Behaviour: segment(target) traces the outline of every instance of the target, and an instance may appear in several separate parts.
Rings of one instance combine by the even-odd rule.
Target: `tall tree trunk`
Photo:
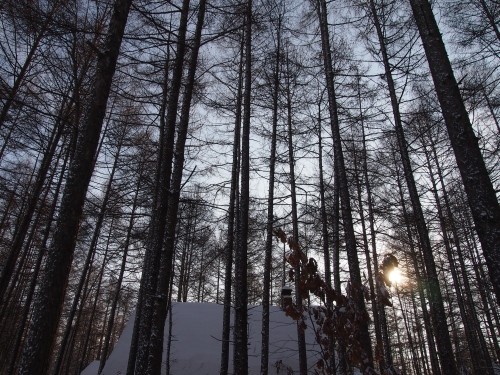
[[[474,133],[468,114],[466,110],[438,27],[428,0],[410,0],[413,13],[421,37],[436,91],[457,163],[464,185],[475,226],[481,245],[497,300],[500,304],[500,239],[500,207],[480,150],[477,137]]]
[[[287,52],[286,61],[286,75],[285,84],[287,119],[288,158],[289,162],[289,176],[291,200],[292,227],[293,229],[293,240],[299,244],[298,212],[297,203],[295,167],[295,158],[294,154],[293,135],[292,106],[290,74],[289,59]],[[307,356],[304,330],[300,326],[299,321],[296,322],[299,360],[299,367],[300,375],[307,375]],[[300,312],[304,309],[302,300],[306,297],[301,295],[301,291],[300,265],[298,264],[294,268],[295,294],[295,303],[296,307]]]
[[[83,350],[79,357],[77,370],[80,374],[83,370],[84,366],[89,363],[86,360],[87,354],[89,350],[89,342],[91,334],[92,329],[94,326],[94,321],[96,313],[97,304],[101,296],[101,289],[104,272],[105,267],[109,260],[109,247],[111,240],[114,223],[114,217],[111,221],[109,230],[106,242],[106,245],[103,258],[99,272],[95,294],[92,304],[91,312],[90,317],[85,323],[85,328],[83,338],[84,339]]]
[[[340,265],[340,252],[341,248],[340,243],[341,243],[340,232],[340,206],[339,181],[337,168],[335,164],[334,165],[333,203],[333,207],[331,216],[332,224],[332,271],[334,289],[341,292]],[[339,375],[344,375],[348,374],[348,369],[346,347],[340,339],[338,342],[338,348],[335,354],[337,356],[335,369],[335,373]]]
[[[72,329],[73,320],[78,311],[78,306],[81,302],[80,297],[87,279],[89,270],[92,265],[99,238],[106,214],[114,180],[114,176],[116,172],[120,155],[121,149],[125,134],[123,133],[118,143],[114,161],[101,205],[95,225],[94,231],[85,261],[82,268],[82,272],[74,295],[72,307],[70,311],[69,316],[66,321],[66,325],[54,369],[54,374],[56,375],[60,373],[64,354],[67,349],[68,340]]]
[[[415,249],[415,245],[412,234],[409,215],[407,211],[399,169],[396,165],[396,178],[402,211],[410,249],[410,256],[415,273],[416,281],[418,288],[419,298],[424,320],[424,325],[426,333],[432,370],[433,375],[439,375],[441,372],[438,361],[435,345],[434,333],[431,327],[431,321],[425,300],[424,291],[424,285],[426,281],[425,276],[422,276],[419,270],[421,266],[417,258],[417,250]],[[394,161],[396,164],[396,158],[393,152]]]
[[[430,375],[429,364],[429,358],[428,352],[425,347],[425,341],[423,335],[422,328],[421,330],[422,325],[419,320],[420,316],[418,312],[417,304],[415,298],[415,293],[412,289],[410,292],[410,297],[412,302],[413,314],[415,318],[415,326],[418,342],[418,349],[420,353],[420,361],[422,365],[424,375]],[[408,258],[406,263],[409,263]],[[423,324],[426,324],[425,320]],[[435,362],[437,363],[437,358]]]
[[[456,247],[456,252],[461,270],[464,289],[467,299],[466,298],[468,311],[473,328],[476,332],[483,352],[488,364],[491,364],[491,359],[489,356],[488,351],[476,310],[474,304],[474,300],[471,287],[469,280],[470,275],[467,274],[464,256],[464,250],[461,243],[460,237],[458,232],[457,223],[452,212],[449,196],[444,180],[443,173],[438,157],[435,143],[433,138],[429,136],[429,141],[431,148],[434,161],[436,165],[436,169],[441,187],[444,202],[444,206],[453,237],[453,241]],[[500,352],[496,335],[493,336],[495,348],[497,352]],[[484,293],[484,289],[478,288],[481,295]],[[486,307],[486,314],[488,319],[489,312]],[[478,273],[476,273],[477,280],[479,280]],[[474,267],[475,271],[478,272],[476,268]]]
[[[78,366],[77,368],[79,373],[83,371],[84,367],[87,363],[87,356],[92,357],[88,355],[90,337],[92,330],[96,325],[94,321],[96,315],[97,307],[97,302],[101,296],[101,290],[102,282],[104,275],[104,270],[106,265],[109,261],[109,246],[113,232],[114,226],[114,218],[112,218],[110,223],[109,228],[108,234],[106,240],[106,246],[104,250],[104,254],[97,278],[97,284],[95,288],[95,294],[92,302],[92,306],[89,320],[85,320],[85,328],[83,338],[83,350],[79,357],[77,362]]]
[[[372,306],[373,320],[376,339],[376,360],[378,361],[380,370],[383,371],[391,364],[385,361],[384,348],[380,318],[380,310],[378,304],[378,288],[375,288],[374,281],[375,283],[378,273],[378,261],[372,270],[372,261],[369,247],[363,203],[362,194],[361,179],[363,178],[360,174],[358,167],[358,162],[357,151],[354,144],[352,154],[353,152],[354,175],[362,234],[363,245],[366,261],[366,267],[368,275],[368,281],[370,293],[370,298]],[[365,127],[361,101],[360,78],[358,75],[356,84],[360,124],[362,131],[362,139],[363,143],[362,160],[361,162],[364,170],[366,167],[366,160],[365,137],[364,129]],[[365,179],[365,184],[368,184],[369,180]],[[373,269],[375,272],[375,278],[373,274]]]
[[[272,264],[273,233],[274,219],[274,193],[277,137],[278,109],[278,105],[281,56],[281,24],[282,20],[281,13],[278,17],[278,24],[276,32],[276,36],[277,44],[275,54],[275,65],[273,75],[273,89],[272,93],[273,97],[272,112],[271,147],[270,151],[268,192],[267,205],[267,212],[266,235],[264,269],[264,273],[262,303],[262,328],[261,333],[262,337],[261,354],[261,367],[260,371],[261,375],[267,375],[269,364],[269,313]]]
[[[491,360],[487,351],[484,351],[485,347],[484,343],[482,343],[477,335],[478,331],[474,325],[476,311],[472,311],[468,308],[469,302],[467,295],[463,294],[455,261],[446,223],[446,219],[443,210],[438,191],[437,183],[433,174],[430,157],[424,141],[424,151],[425,155],[434,197],[441,228],[441,232],[446,253],[453,281],[453,287],[456,296],[460,314],[464,328],[465,335],[474,373],[483,373],[493,375],[491,364]],[[449,221],[454,220],[450,216]],[[437,175],[441,176],[440,170]],[[457,249],[459,253],[462,249]]]
[[[152,334],[163,336],[163,332],[151,332],[160,267],[164,242],[168,204],[172,166],[177,112],[182,83],[186,45],[186,38],[190,0],[183,0],[178,30],[176,56],[166,112],[165,130],[160,141],[161,156],[158,160],[157,195],[154,200],[154,204],[147,244],[143,274],[141,281],[139,304],[137,310],[140,314],[139,319],[135,321],[134,329],[137,333],[137,348],[131,347],[127,372],[130,375],[135,372],[143,374],[147,374],[151,345]]]
[[[200,0],[198,11],[198,18],[196,28],[186,80],[185,92],[183,100],[177,132],[177,138],[175,146],[175,159],[169,188],[168,203],[165,219],[164,247],[161,258],[157,289],[155,295],[151,329],[151,336],[149,344],[149,353],[147,374],[160,374],[164,337],[164,330],[167,313],[167,307],[169,300],[169,283],[171,274],[175,240],[175,233],[181,189],[182,175],[184,167],[184,153],[188,130],[190,111],[198,59],[198,54],[201,42],[201,34],[204,23],[206,0]]]
[[[401,342],[400,331],[398,327],[397,326],[396,332],[399,345],[399,352],[401,365],[402,369],[402,373],[405,374],[407,373],[406,364],[403,353],[403,347],[404,343]],[[403,318],[404,322],[405,326],[406,324],[406,313],[405,313],[403,308],[403,304],[400,296],[399,289],[396,284],[395,286],[396,292],[401,310],[401,314]],[[394,315],[394,319],[398,325],[397,319],[397,316],[395,312],[395,307],[393,306]]]
[[[15,372],[16,361],[20,351],[30,313],[30,308],[33,297],[34,296],[39,273],[47,247],[52,227],[52,220],[49,220],[44,230],[41,243],[34,267],[32,276],[28,291],[25,300],[18,332],[17,331],[14,348],[7,373],[13,375]],[[67,148],[60,174],[55,188],[52,202],[48,217],[54,217],[57,207],[58,199],[69,157],[69,150]]]
[[[250,140],[251,100],[252,76],[252,0],[247,0],[245,19],[245,57],[243,107],[241,153],[241,188],[239,212],[238,243],[236,251],[235,264],[235,290],[234,357],[234,372],[238,374],[244,375],[248,374],[248,358],[247,309],[248,301],[247,278],[247,261],[249,216]]]
[[[116,314],[117,307],[121,290],[125,269],[127,264],[127,260],[131,237],[136,214],[136,210],[138,205],[138,199],[143,175],[142,170],[137,180],[137,184],[133,200],[125,241],[123,245],[123,252],[122,261],[116,287],[112,301],[111,310],[109,314],[109,320],[107,324],[106,332],[104,338],[104,343],[102,348],[101,357],[98,374],[101,374],[107,360]]]
[[[378,258],[378,254],[376,240],[375,219],[371,186],[368,170],[368,159],[366,141],[365,127],[363,125],[362,129],[363,165],[363,171],[364,183],[366,190],[368,210],[368,217],[370,230],[372,257],[373,255],[373,263],[376,281],[378,279],[379,265]],[[384,304],[381,302],[379,289],[377,286],[375,297],[379,314],[379,319],[382,337],[382,345],[381,349],[383,352],[386,368],[392,368],[393,362],[386,315]],[[377,345],[381,344],[378,341]]]
[[[351,208],[347,178],[341,139],[336,96],[334,84],[335,77],[333,69],[328,25],[326,0],[317,0],[316,5],[320,24],[323,56],[323,60],[325,72],[329,106],[331,126],[334,148],[334,157],[339,179],[339,188],[347,254],[349,266],[349,271],[352,285],[360,291],[354,297],[357,308],[361,311],[366,311],[363,294],[361,292],[362,283],[356,244]],[[370,336],[368,330],[368,322],[362,321],[355,335],[364,352],[363,364],[361,365],[362,371],[367,373],[373,368],[373,357]]]
[[[9,254],[2,268],[2,272],[0,280],[0,294],[2,301],[6,295],[6,291],[14,272],[15,266],[24,242],[28,233],[28,229],[32,220],[34,214],[43,188],[46,182],[47,174],[52,163],[53,157],[58,145],[65,123],[62,119],[64,118],[64,113],[66,109],[66,102],[64,99],[60,113],[61,112],[62,116],[56,122],[52,131],[50,139],[48,143],[47,149],[43,156],[34,184],[27,198],[26,208],[23,212],[22,216],[14,234],[13,240]]]
[[[325,192],[323,165],[322,125],[321,110],[321,106],[319,103],[318,108],[318,157],[319,179],[320,207],[321,222],[322,248],[324,260],[325,276],[326,284],[333,289],[332,280],[332,270],[328,228],[328,217],[326,209]],[[332,374],[336,374],[337,370],[335,351],[335,338],[330,336],[329,341],[329,349],[328,349],[330,356],[328,363],[329,363],[329,368]],[[333,302],[330,295],[327,295],[326,299],[327,309],[333,309]]]
[[[47,372],[61,312],[75,246],[77,233],[82,212],[85,197],[93,169],[95,155],[104,118],[109,94],[130,7],[132,0],[116,0],[114,9],[109,26],[105,50],[99,57],[90,101],[84,122],[66,184],[53,242],[48,252],[46,266],[34,306],[33,323],[30,328],[22,356],[20,374],[43,373]]]
[[[157,163],[155,173],[155,180],[153,194],[153,200],[152,205],[153,209],[157,207],[157,201],[159,197],[160,179],[161,165],[163,157],[163,152],[165,140],[166,127],[165,118],[168,101],[169,81],[171,41],[169,33],[167,43],[167,53],[163,70],[162,97],[159,112],[159,149],[157,155]],[[133,374],[135,366],[139,334],[139,328],[142,315],[141,313],[145,294],[146,282],[141,279],[137,301],[134,320],[134,326],[129,353],[127,368],[127,375]],[[153,251],[149,246],[146,250],[145,260],[143,266],[143,270],[148,269],[151,262],[152,255],[147,251]],[[154,217],[154,211],[152,216]]]
[[[385,40],[380,22],[378,16],[374,0],[370,0],[370,6],[374,25],[376,29],[380,47],[380,51],[384,67],[391,103],[395,125],[396,136],[403,166],[404,175],[408,189],[415,217],[417,229],[425,263],[428,287],[427,289],[432,312],[431,317],[434,329],[436,333],[436,341],[442,369],[445,373],[451,375],[458,374],[457,367],[453,356],[453,352],[447,324],[445,311],[432,249],[427,228],[414,178],[403,127],[399,107],[399,102],[397,96]]]
[[[400,305],[402,309],[402,314],[404,322],[406,332],[408,340],[408,344],[410,348],[412,358],[411,362],[415,368],[416,372],[416,374],[421,374],[420,368],[415,351],[416,349],[414,342],[414,339],[411,333],[410,324],[412,324],[408,322],[407,314],[408,313],[404,312],[403,307],[401,302],[400,300]],[[399,291],[398,293],[398,298],[399,296]],[[397,289],[397,284],[396,287]]]
[[[229,364],[230,330],[232,286],[233,256],[235,240],[234,230],[235,216],[235,210],[239,209],[239,204],[236,203],[239,190],[240,150],[241,127],[242,109],[243,75],[244,61],[244,34],[241,37],[237,92],[236,96],[235,119],[235,123],[233,143],[232,162],[231,181],[228,212],[228,219],[227,240],[225,248],[224,292],[222,340],[220,375],[227,375]]]

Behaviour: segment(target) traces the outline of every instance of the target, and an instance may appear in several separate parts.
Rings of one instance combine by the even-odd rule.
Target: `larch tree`
[[[248,374],[248,338],[247,329],[248,315],[247,265],[249,229],[250,179],[250,136],[251,114],[252,68],[252,45],[253,7],[252,0],[248,0],[245,7],[244,46],[245,55],[244,72],[243,101],[241,151],[240,193],[239,210],[238,241],[235,254],[235,283],[234,287],[235,299],[234,308],[235,312],[234,325],[234,372],[243,375]]]
[[[63,195],[56,231],[52,244],[49,250],[44,271],[35,302],[33,319],[23,351],[20,370],[21,374],[44,373],[48,370],[50,358],[55,341],[56,333],[68,278],[85,197],[94,166],[94,160],[115,69],[131,3],[131,0],[116,0],[114,9],[110,22],[104,51],[100,54],[94,79],[91,100],[88,106],[72,164],[70,168]]]
[[[428,229],[422,209],[422,207],[416,185],[405,136],[399,102],[397,95],[386,42],[379,16],[379,12],[374,0],[370,0],[370,9],[371,15],[377,34],[384,71],[391,102],[391,106],[395,125],[395,133],[403,167],[404,176],[409,192],[418,232],[419,239],[423,254],[426,268],[426,280],[429,285],[427,289],[432,310],[431,319],[432,317],[433,327],[436,333],[436,339],[442,370],[450,374],[457,374],[458,370],[454,359],[453,354],[444,305],[443,298],[440,288],[437,271]]]
[[[472,213],[476,231],[479,238],[497,300],[500,301],[500,249],[498,245],[500,241],[500,207],[487,169],[466,109],[438,26],[430,4],[427,0],[410,0],[413,13],[421,38],[448,133],[462,179]]]
[[[262,339],[261,362],[261,375],[267,375],[269,364],[269,313],[270,297],[271,277],[272,255],[274,233],[273,233],[275,221],[274,214],[274,200],[276,157],[277,129],[278,121],[278,104],[280,84],[281,57],[282,53],[281,48],[282,14],[279,9],[278,20],[272,20],[273,25],[277,21],[276,30],[276,47],[274,53],[274,69],[271,76],[272,92],[272,115],[271,144],[269,160],[269,174],[267,206],[266,240],[265,249],[264,272],[262,304]]]
[[[317,0],[314,4],[318,17],[320,29],[323,58],[324,72],[326,80],[329,108],[331,130],[332,134],[334,149],[334,161],[339,183],[339,191],[344,229],[347,255],[348,257],[350,280],[354,288],[359,290],[354,296],[356,304],[360,311],[366,310],[363,294],[361,292],[362,282],[353,223],[351,205],[343,151],[338,112],[335,84],[335,76],[332,64],[332,57],[330,45],[330,38],[327,7],[326,1],[322,0]],[[364,351],[364,356],[361,367],[363,372],[369,372],[373,367],[373,356],[370,336],[368,330],[368,321],[362,321],[356,335]]]

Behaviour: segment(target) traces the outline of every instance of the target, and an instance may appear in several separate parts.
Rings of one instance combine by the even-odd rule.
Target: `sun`
[[[392,284],[398,284],[402,282],[404,277],[401,272],[401,271],[398,267],[394,267],[389,273],[388,278]]]

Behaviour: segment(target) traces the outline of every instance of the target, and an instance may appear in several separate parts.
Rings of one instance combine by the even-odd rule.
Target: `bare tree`
[[[33,323],[30,328],[23,352],[20,373],[24,374],[43,373],[47,371],[54,343],[71,264],[75,247],[75,243],[85,197],[94,165],[94,160],[106,108],[108,98],[131,3],[131,0],[116,0],[113,14],[109,26],[105,50],[99,57],[92,95],[88,108],[66,184],[63,197],[54,240],[49,250],[45,269],[34,307]]]

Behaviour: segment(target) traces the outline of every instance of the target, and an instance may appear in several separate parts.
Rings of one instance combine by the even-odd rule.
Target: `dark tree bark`
[[[321,110],[321,105],[318,105],[318,157],[319,179],[320,209],[321,221],[322,227],[321,225],[322,247],[325,270],[325,281],[328,286],[333,289],[332,280],[332,270],[328,228],[328,217],[326,209],[324,176],[323,165],[322,125]],[[330,359],[329,360],[329,367],[333,374],[336,374],[335,345],[335,341],[334,337],[330,337],[329,348]],[[333,302],[330,295],[327,295],[326,302],[328,309],[333,309]]]
[[[78,305],[82,303],[80,299],[84,286],[88,277],[88,273],[92,265],[97,245],[106,214],[116,171],[125,134],[122,134],[118,143],[114,161],[99,212],[98,214],[88,252],[84,263],[82,269],[79,282],[76,288],[75,294],[71,308],[66,323],[66,327],[62,338],[59,353],[54,368],[54,374],[56,375],[60,373],[64,354],[68,348],[67,347],[68,341],[72,330],[73,320],[78,311]]]
[[[248,374],[248,341],[247,326],[248,314],[247,309],[248,301],[247,278],[247,258],[249,230],[249,207],[250,151],[250,137],[252,70],[252,0],[248,0],[246,5],[245,30],[245,59],[244,80],[243,107],[241,153],[241,187],[239,211],[238,242],[235,259],[235,308],[234,337],[234,373],[244,375]]]
[[[334,163],[334,175],[333,198],[333,207],[331,216],[332,224],[332,272],[334,289],[340,291],[341,291],[340,267],[340,253],[341,249],[340,245],[341,241],[340,234],[340,204],[339,181],[337,167]],[[339,342],[338,349],[336,353],[338,365],[334,368],[336,373],[340,375],[344,375],[348,374],[348,369],[346,349],[345,345],[341,342]]]
[[[464,331],[474,373],[483,373],[493,375],[491,364],[491,360],[487,351],[485,343],[480,340],[480,332],[475,325],[476,315],[475,311],[471,311],[468,296],[470,293],[470,286],[468,295],[463,290],[468,285],[467,276],[464,280],[464,288],[462,288],[457,268],[453,254],[452,246],[446,223],[447,223],[439,194],[436,180],[433,173],[429,152],[426,148],[426,143],[424,138],[424,151],[425,155],[434,198],[436,202],[436,207],[441,228],[441,233],[453,281],[453,289],[456,296],[461,319],[464,326]],[[438,176],[442,177],[440,169],[438,166]],[[452,222],[452,216],[448,219]],[[458,254],[462,250],[458,248]],[[459,247],[459,242],[456,243]]]
[[[160,264],[164,241],[169,195],[172,167],[177,112],[182,83],[186,45],[186,38],[190,0],[183,0],[177,38],[176,57],[166,112],[165,129],[161,135],[160,144],[160,156],[158,160],[156,186],[157,190],[155,198],[147,243],[143,274],[141,281],[137,311],[140,315],[134,326],[134,331],[137,331],[137,347],[131,346],[127,374],[131,375],[135,372],[144,374],[148,371],[150,343],[152,333],[151,329],[157,289]]]
[[[334,152],[335,166],[338,172],[337,176],[339,180],[339,189],[341,204],[346,246],[351,282],[355,288],[361,288],[362,282],[353,223],[346,171],[341,139],[338,115],[336,95],[334,84],[335,78],[333,69],[328,24],[326,0],[317,0],[316,4],[319,20],[321,35],[324,68],[325,72],[329,106],[331,127],[334,147]],[[362,371],[369,372],[373,368],[373,356],[370,336],[368,330],[368,321],[364,321],[360,323],[359,329],[356,333],[357,339],[360,343],[364,352],[365,358],[363,358]],[[357,307],[360,311],[367,311],[362,293],[356,293],[355,299]]]
[[[83,371],[84,367],[89,361],[87,358],[89,350],[89,343],[92,329],[94,325],[94,321],[96,313],[97,308],[97,304],[100,299],[101,295],[101,289],[104,272],[105,267],[109,260],[109,247],[111,240],[114,223],[114,217],[111,221],[109,230],[106,242],[106,246],[104,252],[103,258],[99,272],[97,278],[97,285],[95,290],[94,297],[92,303],[91,313],[89,319],[84,321],[85,327],[83,337],[83,348],[81,353],[79,354],[77,363],[78,363],[77,370],[79,373]]]
[[[159,182],[161,167],[161,163],[163,156],[163,148],[166,130],[165,117],[168,97],[169,81],[170,46],[170,34],[169,34],[166,58],[165,61],[163,74],[162,97],[159,113],[160,132],[159,141],[159,148],[157,158],[157,163],[155,173],[155,179],[153,195],[153,208],[157,207],[158,194],[160,186]],[[146,285],[146,282],[141,279],[137,301],[134,320],[134,326],[129,353],[129,356],[127,366],[127,375],[133,374],[135,365],[139,335],[139,328],[142,315],[141,313],[143,304]],[[152,256],[150,252],[152,250],[149,246],[146,250],[145,260],[143,265],[143,269],[148,269]]]
[[[169,299],[169,283],[171,275],[175,241],[175,231],[177,223],[177,217],[181,191],[182,175],[184,167],[184,161],[185,145],[187,137],[191,106],[198,60],[198,54],[201,42],[201,35],[205,16],[206,0],[200,0],[198,8],[198,16],[196,28],[191,50],[191,55],[186,79],[185,92],[180,114],[175,147],[175,157],[171,179],[166,216],[164,247],[161,258],[156,295],[153,314],[147,374],[160,374],[164,337],[164,330]]]
[[[104,341],[100,357],[101,357],[98,374],[101,374],[107,361],[112,334],[113,329],[116,316],[116,312],[120,294],[125,270],[127,263],[127,259],[133,227],[136,216],[136,210],[138,206],[138,199],[143,175],[142,170],[138,178],[135,192],[132,204],[131,212],[125,240],[123,247],[123,255],[116,287],[112,301],[111,309],[109,315],[109,319],[104,337]]]
[[[267,209],[266,238],[265,249],[264,272],[262,304],[262,328],[261,332],[262,336],[261,363],[260,375],[267,375],[269,364],[269,321],[270,289],[272,266],[272,254],[274,215],[274,193],[277,137],[278,108],[281,56],[281,27],[282,19],[281,14],[278,17],[278,23],[276,33],[277,44],[275,54],[275,63],[273,75],[273,80],[272,99],[273,97],[272,113],[271,148],[270,152]]]
[[[46,266],[34,306],[33,321],[23,350],[20,374],[46,373],[54,344],[65,292],[67,284],[76,241],[76,237],[82,212],[85,197],[90,180],[94,165],[94,159],[105,114],[107,102],[131,3],[131,0],[116,0],[108,31],[105,51],[99,56],[92,94],[66,184],[63,197],[54,240],[48,252]]]
[[[399,108],[399,104],[397,96],[384,35],[382,30],[374,0],[370,0],[370,7],[374,25],[376,29],[380,47],[380,51],[385,72],[385,76],[390,96],[395,126],[395,131],[403,168],[405,180],[408,187],[411,202],[416,222],[419,239],[424,257],[428,285],[427,289],[432,312],[431,317],[434,329],[436,333],[436,341],[442,369],[447,374],[453,375],[458,373],[457,367],[454,358],[447,323],[442,294],[440,289],[439,282],[428,230],[423,213],[418,192],[414,178],[403,127]]]
[[[9,367],[7,371],[8,374],[14,374],[16,364],[21,347],[30,313],[30,306],[34,295],[40,269],[51,231],[53,221],[49,221],[44,228],[40,247],[36,256],[33,272],[26,294],[22,311],[22,317],[19,323],[14,345],[9,347],[10,355],[10,360]],[[65,154],[61,168],[61,172],[59,175],[53,194],[48,217],[53,217],[56,211],[59,194],[64,177],[64,173],[69,157],[69,153],[67,149],[61,148],[60,154]],[[5,325],[5,315],[3,310],[9,311],[9,305],[7,303],[1,312],[2,331],[7,332]],[[53,179],[55,175],[57,165],[55,165],[53,175],[49,180]],[[57,159],[60,160],[63,155],[59,155]],[[45,201],[47,195],[42,199]]]
[[[234,226],[236,217],[235,213],[239,208],[239,204],[236,203],[239,190],[239,175],[240,167],[239,163],[241,130],[242,106],[243,79],[244,57],[243,51],[244,49],[244,36],[242,34],[240,48],[240,57],[238,77],[238,84],[236,97],[235,120],[232,160],[231,181],[228,212],[228,219],[227,240],[225,250],[224,290],[224,297],[222,338],[221,361],[220,375],[227,375],[228,371],[229,363],[230,331],[232,288],[232,277],[234,248],[235,241]]]
[[[376,240],[374,205],[372,193],[372,188],[368,170],[367,139],[366,141],[365,127],[361,127],[362,133],[363,160],[362,164],[364,184],[366,189],[367,202],[368,208],[368,216],[371,240],[371,246],[375,276],[378,281],[379,264],[378,259],[378,254]],[[384,304],[381,302],[379,288],[376,280],[376,287],[377,285],[375,298],[377,307],[379,314],[379,320],[382,337],[382,348],[385,364],[389,370],[393,365],[392,352],[391,348],[386,315]],[[378,341],[376,345],[381,345]]]
[[[372,310],[376,341],[376,358],[378,362],[380,370],[383,371],[392,363],[386,363],[385,359],[383,339],[380,318],[380,309],[378,303],[378,288],[375,288],[375,285],[378,272],[378,262],[375,257],[374,263],[375,267],[372,269],[372,258],[370,253],[364,208],[362,196],[362,188],[361,183],[364,176],[361,176],[358,166],[358,151],[353,147],[354,178],[355,182],[360,220],[363,245],[366,261],[366,265]],[[367,170],[366,161],[365,136],[365,126],[363,113],[361,105],[361,99],[360,78],[358,75],[356,84],[360,124],[362,132],[362,139],[363,143],[362,158],[363,172]],[[367,177],[364,181],[366,185],[366,189],[368,189],[369,183]],[[376,258],[376,247],[372,248]],[[372,230],[372,236],[375,234]],[[369,218],[373,220],[374,217]]]
[[[286,104],[288,153],[290,190],[291,200],[291,207],[293,240],[299,244],[298,212],[296,187],[295,166],[295,160],[293,140],[293,132],[291,86],[291,77],[292,73],[289,66],[290,60],[287,52],[286,60],[285,85]],[[299,370],[301,375],[307,375],[307,356],[304,330],[300,326],[299,321],[296,322],[297,330],[297,334],[299,361]],[[303,311],[303,299],[306,297],[301,295],[300,276],[301,272],[300,265],[298,264],[294,268],[295,296],[295,304],[298,311]]]
[[[413,13],[420,34],[438,98],[456,160],[462,179],[472,213],[475,226],[481,245],[497,300],[500,304],[500,238],[500,207],[478,144],[478,139],[475,135],[448,57],[447,52],[429,2],[425,0],[410,0]]]
[[[399,168],[400,167],[396,166],[396,178],[405,227],[408,237],[408,242],[410,249],[410,256],[415,273],[416,282],[418,287],[418,291],[424,322],[431,362],[432,374],[437,375],[442,374],[439,365],[436,350],[434,335],[431,325],[431,321],[425,300],[424,289],[424,285],[426,281],[425,275],[421,275],[420,269],[421,265],[418,260],[417,255],[417,250],[413,238],[409,215],[406,207],[406,203],[403,190]],[[397,161],[393,152],[393,158],[395,165]],[[426,272],[424,268],[424,274]]]
[[[39,197],[46,182],[47,174],[52,163],[54,154],[57,148],[65,123],[59,118],[54,127],[48,145],[47,149],[43,156],[34,184],[27,198],[26,208],[16,229],[10,251],[7,259],[2,268],[2,272],[0,280],[0,297],[2,301],[5,298],[8,285],[13,275],[16,263],[27,235],[29,227],[39,201]],[[62,106],[61,113],[64,113],[66,106],[65,100]],[[64,114],[60,117],[63,118]]]

